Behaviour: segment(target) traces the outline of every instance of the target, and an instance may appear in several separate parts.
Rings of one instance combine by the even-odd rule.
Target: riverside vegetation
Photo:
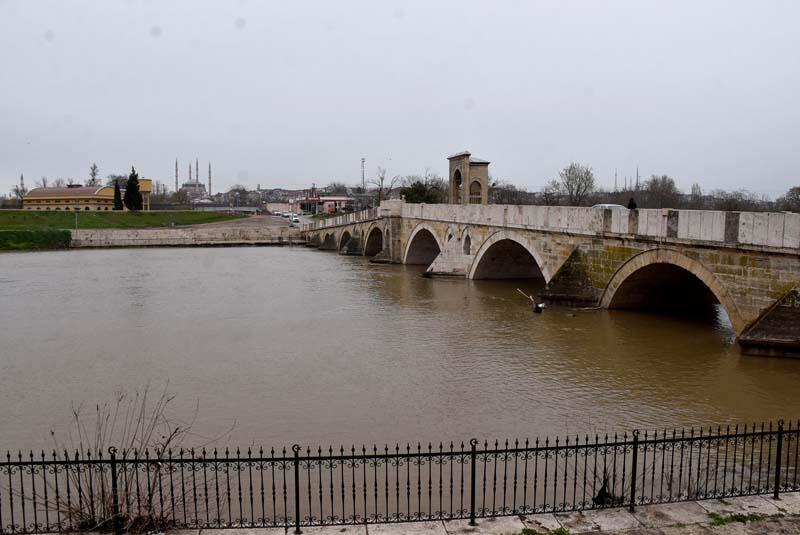
[[[74,212],[36,212],[20,210],[2,210],[0,214],[0,250],[26,250],[59,249],[69,247],[71,239],[69,230],[76,227],[76,216]],[[177,226],[221,222],[240,218],[245,216],[214,212],[184,211],[154,212],[79,212],[77,218],[77,228],[137,228]]]

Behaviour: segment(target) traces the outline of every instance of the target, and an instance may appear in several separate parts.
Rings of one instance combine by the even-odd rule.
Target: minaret
[[[179,190],[179,186],[178,167],[178,161],[176,157],[175,166],[175,192],[177,193]]]
[[[192,181],[192,167],[190,162],[189,164],[189,183],[193,182]]]
[[[198,161],[196,158],[195,167],[195,175],[197,184],[199,185],[199,170]]]
[[[208,194],[210,197],[211,193],[211,164],[209,160],[208,169]]]

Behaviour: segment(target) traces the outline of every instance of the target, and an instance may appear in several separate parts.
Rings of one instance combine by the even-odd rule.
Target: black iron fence
[[[604,508],[767,493],[778,496],[780,492],[798,490],[798,422],[768,424],[622,434],[518,441],[460,443],[328,449],[294,447],[289,450],[168,450],[29,453],[7,453],[0,463],[0,534],[87,530],[128,531],[175,528],[293,527],[296,533],[304,526],[458,519]]]

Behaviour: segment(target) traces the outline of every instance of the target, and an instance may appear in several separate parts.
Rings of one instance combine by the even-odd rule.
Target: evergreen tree
[[[126,207],[132,211],[138,211],[142,209],[143,205],[143,199],[140,191],[138,175],[133,166],[127,182],[126,189],[123,200]]]
[[[113,210],[123,210],[123,203],[119,183],[119,182],[114,181],[114,203]]]

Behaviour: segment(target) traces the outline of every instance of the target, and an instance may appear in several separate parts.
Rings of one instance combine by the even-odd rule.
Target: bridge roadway
[[[380,207],[305,225],[302,230],[308,245],[345,254],[365,255],[378,262],[427,265],[426,276],[462,276],[470,279],[521,278],[542,279],[541,297],[547,301],[579,306],[611,308],[645,308],[661,310],[677,307],[684,311],[720,303],[727,312],[743,351],[749,354],[800,356],[800,214],[648,209],[640,210],[508,205],[424,205],[394,200],[381,202]]]

